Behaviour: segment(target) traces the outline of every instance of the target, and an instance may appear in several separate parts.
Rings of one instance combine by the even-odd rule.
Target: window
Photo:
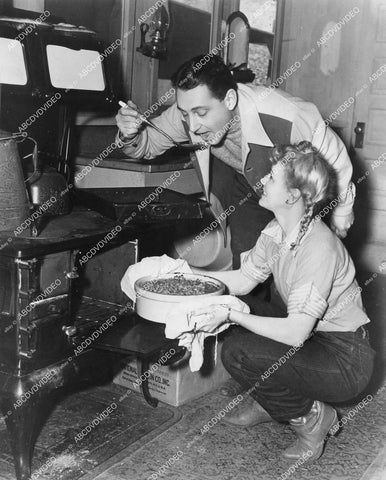
[[[0,70],[0,83],[18,85],[27,85],[27,75],[24,58],[24,54],[22,45],[19,41],[8,38],[0,37],[0,57],[2,60],[2,66]]]
[[[50,79],[53,86],[57,88],[73,88],[83,90],[103,91],[105,88],[105,82],[99,52],[95,51],[82,49],[76,50],[58,45],[47,45],[46,49]],[[87,72],[83,75],[82,76],[82,72]]]
[[[280,23],[282,3],[280,0],[240,0],[240,11],[245,14],[248,19],[250,26],[249,52],[248,61],[248,65],[255,75],[253,83],[261,85],[270,85],[275,79],[275,73],[278,66],[276,47],[279,41],[278,34],[280,34]]]

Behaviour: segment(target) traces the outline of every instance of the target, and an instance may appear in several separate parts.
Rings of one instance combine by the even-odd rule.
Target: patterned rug
[[[329,439],[323,456],[313,465],[291,464],[281,459],[280,452],[294,441],[295,437],[289,426],[274,423],[243,429],[227,426],[220,418],[232,399],[222,396],[218,390],[178,408],[170,407],[162,403],[155,409],[148,406],[138,393],[130,393],[125,397],[126,389],[113,384],[103,388],[96,388],[69,396],[57,406],[50,416],[37,441],[33,462],[34,479],[56,480],[156,480],[161,478],[169,480],[284,480],[385,480],[386,454],[386,385],[374,389],[362,404],[338,409],[343,429],[337,437]],[[0,423],[0,480],[14,480],[15,476],[12,459],[6,439],[4,425]],[[98,417],[101,422],[81,439],[79,435]],[[101,415],[110,406],[110,414],[103,420]]]
[[[70,395],[59,403],[49,417],[37,440],[33,458],[32,479],[61,480],[93,479],[101,472],[125,458],[167,429],[181,418],[181,414],[176,408],[161,404],[156,408],[150,407],[141,396],[113,384],[106,387],[98,387]],[[0,480],[15,480],[15,473],[5,425],[3,422],[0,426]]]
[[[134,453],[122,463],[111,468],[96,478],[100,480],[154,480],[160,478],[171,480],[283,480],[291,477],[294,480],[366,480],[383,478],[377,469],[378,476],[370,474],[376,464],[385,466],[383,455],[386,439],[386,385],[376,390],[362,403],[362,407],[354,406],[338,409],[341,421],[344,426],[340,434],[327,442],[324,455],[315,463],[307,466],[300,463],[292,465],[281,459],[280,452],[296,439],[288,425],[274,423],[257,426],[247,429],[240,429],[229,426],[220,420],[205,432],[201,431],[206,423],[222,411],[231,399],[221,396],[218,391],[205,396],[186,406],[180,407],[184,415],[183,419],[159,437]]]

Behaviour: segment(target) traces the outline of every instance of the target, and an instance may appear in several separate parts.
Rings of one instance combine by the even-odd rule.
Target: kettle
[[[31,177],[27,181],[29,187],[30,199],[35,208],[41,215],[46,216],[67,215],[71,210],[71,206],[69,190],[66,180],[55,168],[48,166],[44,166],[38,154],[37,142],[33,138],[28,137],[34,144],[32,155],[33,165],[34,171]]]

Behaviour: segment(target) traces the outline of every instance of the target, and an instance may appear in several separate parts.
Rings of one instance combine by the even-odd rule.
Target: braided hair
[[[272,165],[280,163],[284,168],[288,190],[295,188],[300,191],[305,208],[305,212],[301,220],[298,235],[295,242],[291,244],[291,250],[299,245],[300,241],[306,233],[309,226],[312,220],[323,208],[330,201],[336,197],[336,174],[334,170],[331,166],[313,146],[309,141],[303,141],[295,145],[284,145],[274,147],[271,158]]]

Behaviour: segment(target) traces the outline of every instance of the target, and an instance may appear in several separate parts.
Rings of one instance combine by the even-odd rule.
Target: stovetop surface
[[[33,237],[27,228],[21,236],[15,235],[13,231],[7,231],[0,232],[0,254],[2,255],[19,258],[28,257],[39,255],[44,255],[49,253],[80,248],[98,241],[115,227],[117,223],[99,213],[90,210],[84,207],[75,207],[70,214],[47,218],[47,222],[38,237]],[[133,225],[128,224],[122,227],[122,232],[128,237],[127,240],[134,239],[141,232],[141,228]]]

